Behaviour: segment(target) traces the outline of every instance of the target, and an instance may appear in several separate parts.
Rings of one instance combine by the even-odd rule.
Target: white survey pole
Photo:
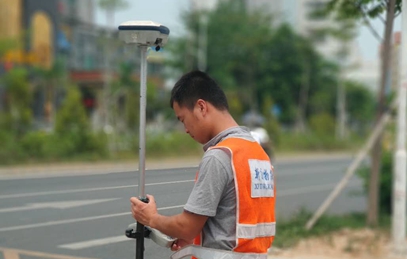
[[[139,137],[139,184],[138,189],[139,187],[139,197],[145,197],[145,161],[146,147],[145,149],[146,143],[146,130],[145,132],[146,120],[147,84],[147,47],[148,46],[144,45],[139,46],[141,52],[140,83],[140,114]]]
[[[119,37],[126,43],[136,45],[140,48],[141,52],[140,87],[140,110],[139,145],[139,182],[138,186],[139,194],[139,199],[144,202],[148,202],[148,200],[145,196],[145,152],[146,136],[145,132],[146,120],[147,92],[147,51],[148,47],[154,47],[158,51],[167,42],[169,34],[169,29],[163,25],[150,21],[128,21],[119,25]],[[144,243],[145,231],[144,227],[141,223],[137,222],[136,229],[131,228],[126,230],[126,235],[127,237],[136,239],[136,250],[135,259],[144,259]]]
[[[399,253],[406,252],[407,248],[406,239],[406,176],[407,172],[406,139],[407,130],[406,125],[406,110],[407,88],[407,0],[403,0],[402,7],[402,36],[401,45],[400,81],[399,92],[398,96],[399,100],[398,104],[397,123],[396,149],[395,153],[394,162],[393,187],[393,201],[392,224],[392,238],[395,253]]]

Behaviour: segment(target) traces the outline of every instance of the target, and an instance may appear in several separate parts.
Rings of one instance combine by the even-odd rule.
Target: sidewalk
[[[107,161],[85,162],[67,162],[43,164],[23,165],[0,166],[0,179],[20,177],[30,176],[39,177],[50,175],[62,176],[80,174],[97,174],[121,172],[138,171],[139,167],[138,159],[123,161]],[[163,169],[189,167],[197,167],[201,159],[200,155],[191,157],[182,157],[170,158],[154,159],[146,158],[146,169]],[[330,154],[322,153],[307,153],[303,154],[294,154],[282,155],[277,157],[277,163],[282,163],[303,161],[315,159],[348,157],[352,155],[348,153],[334,153]]]
[[[68,162],[44,164],[24,165],[18,166],[20,165],[6,166],[0,167],[0,179],[29,176],[27,175],[38,177],[49,175],[63,176],[67,175],[84,174],[97,174],[121,172],[138,171],[139,169],[138,159],[133,161],[129,160],[127,161],[107,161],[85,162]],[[159,160],[157,159],[146,159],[146,169],[159,169],[187,167],[194,167],[198,166],[201,157],[183,157],[181,158],[164,158]]]

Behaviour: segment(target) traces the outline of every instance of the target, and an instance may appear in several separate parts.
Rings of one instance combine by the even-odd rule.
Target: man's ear
[[[201,113],[202,115],[206,115],[207,111],[208,111],[208,107],[207,102],[201,99],[198,99],[196,104],[197,106],[197,107]]]

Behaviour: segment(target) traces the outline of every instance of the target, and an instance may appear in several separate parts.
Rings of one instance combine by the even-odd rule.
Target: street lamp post
[[[129,21],[119,25],[119,37],[127,44],[131,44],[139,46],[141,53],[140,89],[140,116],[139,139],[139,182],[138,187],[139,195],[139,199],[145,202],[149,202],[145,195],[145,145],[146,107],[147,103],[146,98],[147,89],[146,85],[147,79],[147,47],[154,47],[158,51],[167,42],[169,34],[169,29],[166,27],[150,21]],[[144,259],[144,242],[145,232],[144,225],[137,222],[136,231],[130,230],[129,234],[126,229],[126,236],[136,239],[136,259]]]
[[[394,160],[395,164],[394,166],[393,189],[393,201],[392,224],[392,236],[394,248],[394,252],[398,253],[405,252],[406,246],[406,176],[407,172],[406,139],[407,130],[406,125],[406,110],[407,88],[407,9],[407,0],[403,0],[402,7],[402,31],[401,52],[400,85],[399,87],[398,102],[397,125],[396,148]]]

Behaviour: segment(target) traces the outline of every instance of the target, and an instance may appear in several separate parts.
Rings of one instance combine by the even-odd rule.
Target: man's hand
[[[148,200],[149,198],[149,203],[145,203],[137,198],[135,197],[130,197],[132,215],[136,221],[146,226],[151,226],[150,222],[153,217],[158,214],[154,197],[151,195],[147,195]]]
[[[192,244],[192,241],[187,241],[182,239],[178,239],[172,244],[171,249],[173,251],[177,251],[187,245]]]

